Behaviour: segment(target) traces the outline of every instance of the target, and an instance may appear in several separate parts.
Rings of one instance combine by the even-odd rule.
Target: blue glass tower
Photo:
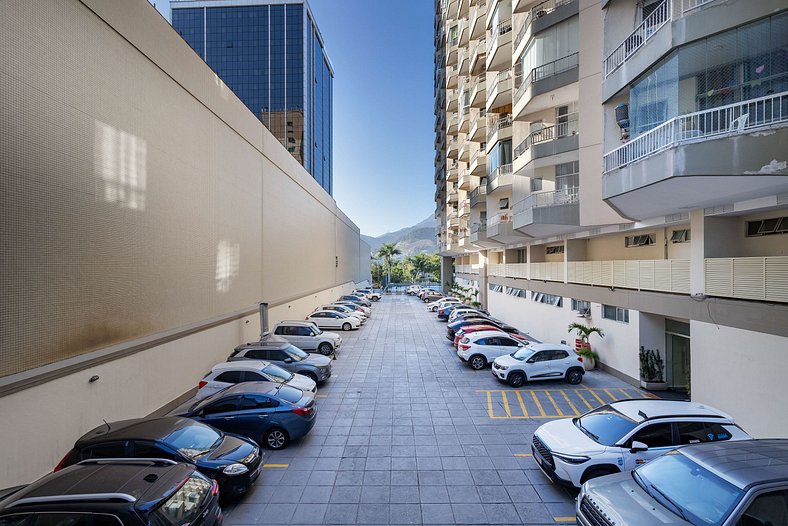
[[[194,50],[220,77],[329,194],[333,192],[332,143],[333,68],[326,53],[323,40],[306,0],[171,0],[172,25]]]

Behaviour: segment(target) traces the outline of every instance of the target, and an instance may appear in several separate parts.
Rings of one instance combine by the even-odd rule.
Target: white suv
[[[316,392],[316,382],[307,376],[290,372],[270,362],[259,360],[245,360],[220,363],[214,366],[210,372],[205,375],[198,385],[197,398],[204,398],[236,383],[266,381],[270,382],[283,383],[303,391]]]
[[[546,476],[555,482],[579,488],[587,480],[601,476],[631,470],[666,452],[683,445],[707,442],[750,439],[748,435],[735,424],[732,417],[718,410],[700,403],[649,399],[634,399],[614,402],[595,409],[579,417],[556,420],[543,424],[534,433],[532,444],[533,458]]]
[[[570,384],[575,385],[581,383],[585,372],[581,357],[577,355],[573,349],[566,344],[534,343],[511,354],[506,354],[495,359],[492,366],[492,373],[496,378],[508,382],[512,387],[519,388],[527,381],[536,380],[564,379]]]
[[[479,370],[483,368],[497,358],[506,355],[513,353],[525,347],[525,343],[517,340],[502,331],[493,330],[489,331],[482,331],[471,333],[461,339],[459,343],[457,353],[460,359],[469,363],[474,369]]]

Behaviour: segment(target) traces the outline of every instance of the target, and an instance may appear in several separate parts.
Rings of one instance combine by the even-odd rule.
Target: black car
[[[505,332],[513,334],[520,334],[517,328],[504,323],[497,319],[480,316],[460,319],[448,324],[447,329],[447,339],[454,342],[455,335],[456,331],[463,327],[471,325],[488,325],[493,326]]]
[[[259,475],[262,466],[263,454],[259,447],[251,441],[242,437],[224,433],[212,427],[186,418],[164,417],[160,418],[126,420],[104,424],[89,432],[79,439],[72,450],[62,460],[55,471],[85,460],[108,458],[160,458],[192,464],[205,475],[218,481],[224,499],[245,493]]]
[[[159,526],[168,525],[221,526],[223,518],[219,503],[219,489],[217,484],[197,471],[193,465],[162,459],[91,459],[47,475],[30,485],[16,492],[0,503],[0,526],[30,526],[43,524],[77,526]]]

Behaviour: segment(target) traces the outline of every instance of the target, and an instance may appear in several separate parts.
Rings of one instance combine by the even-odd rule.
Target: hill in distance
[[[414,255],[420,253],[433,253],[437,252],[435,236],[436,220],[431,216],[415,225],[392,232],[386,233],[376,237],[361,235],[362,239],[370,245],[373,253],[376,253],[382,244],[391,243],[397,243],[397,248],[401,251],[404,256]]]

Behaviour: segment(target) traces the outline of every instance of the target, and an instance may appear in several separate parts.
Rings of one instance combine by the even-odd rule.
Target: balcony
[[[449,118],[448,121],[447,134],[453,135],[457,133],[458,129],[459,117],[458,112],[453,112]]]
[[[488,219],[487,226],[487,232],[488,238],[501,243],[512,243],[525,240],[525,236],[513,230],[512,223],[511,210],[502,210],[492,217]]]
[[[475,108],[484,109],[486,102],[486,81],[485,76],[481,75],[477,77],[474,77],[475,83],[471,91],[469,100],[470,102],[470,106]]]
[[[479,267],[474,265],[455,265],[455,273],[474,274],[479,274]]]
[[[447,150],[446,152],[447,158],[457,160],[458,149],[459,147],[458,140],[456,137],[449,140],[447,144]]]
[[[470,32],[469,33],[470,39],[477,39],[484,35],[487,10],[486,1],[474,7],[471,11],[469,21]]]
[[[467,46],[469,38],[469,30],[467,18],[467,8],[468,0],[461,0],[460,2],[461,6],[464,2],[466,6],[465,12],[458,12],[458,18],[459,22],[458,27],[458,46]]]
[[[506,164],[498,167],[487,177],[487,195],[493,195],[498,192],[506,190],[511,190],[512,180],[512,164]]]
[[[476,44],[472,49],[470,57],[470,62],[469,71],[470,75],[475,76],[485,71],[486,58],[487,48],[486,39],[482,38],[476,42]]]
[[[463,75],[467,74],[469,61],[469,51],[467,46],[460,49],[458,56],[459,56],[458,61],[458,71],[457,69],[459,75]]]
[[[706,208],[788,192],[788,178],[784,177],[784,169],[777,159],[784,159],[785,147],[788,142],[788,90],[776,94],[675,117],[604,155],[602,197],[622,215],[632,219],[642,219],[677,213],[691,209]]]
[[[487,93],[487,108],[490,112],[493,108],[497,108],[512,104],[512,68],[498,72],[495,76]]]
[[[447,170],[447,175],[446,180],[449,182],[455,182],[458,180],[459,168],[459,164],[455,161]]]
[[[446,64],[449,66],[456,66],[458,57],[458,41],[456,38],[450,41],[447,46],[447,53]]]
[[[788,256],[783,256],[766,257],[714,258],[705,260],[705,294],[710,296],[783,303],[788,302]]]
[[[470,185],[472,180],[472,177],[467,168],[462,170],[461,170],[459,175],[458,182],[458,187],[460,190],[467,191],[470,189]]]
[[[499,23],[498,26],[492,29],[488,45],[487,44],[486,67],[486,71],[496,71],[511,67],[512,39],[512,21],[509,19]]]
[[[452,89],[456,88],[458,84],[459,74],[457,68],[450,66],[446,68],[445,79],[446,77],[446,88]]]
[[[603,61],[603,71],[605,78],[609,77],[612,73],[620,67],[642,47],[649,40],[657,34],[660,29],[672,20],[673,12],[673,4],[672,0],[664,0],[661,4],[630,33]]]
[[[499,242],[489,239],[487,232],[487,227],[486,223],[473,223],[471,226],[470,242],[475,245],[482,248],[490,248],[500,246]]]
[[[471,157],[469,168],[470,173],[475,176],[484,176],[486,173],[486,161],[485,144],[480,145],[480,149],[475,152]]]
[[[579,66],[579,53],[574,53],[569,55],[536,67],[518,84],[519,79],[515,79],[516,91],[513,98],[514,114],[518,120],[523,118],[528,114],[552,107],[558,106],[570,101],[579,99],[577,87]]]
[[[446,104],[445,108],[447,112],[456,112],[458,108],[458,103],[459,93],[457,89],[453,89],[449,90],[446,90]]]
[[[459,132],[463,133],[467,133],[469,128],[471,118],[470,117],[470,106],[466,106],[462,107],[459,113],[459,124],[458,128]]]
[[[459,161],[467,163],[470,159],[471,153],[470,153],[472,148],[475,148],[475,144],[466,139],[461,141],[461,144],[459,149],[458,158]]]
[[[459,226],[459,219],[458,214],[456,210],[455,210],[447,214],[447,224],[449,229],[456,228],[460,227]]]
[[[472,126],[468,135],[469,140],[478,143],[482,143],[486,141],[487,129],[487,122],[486,111],[482,109],[474,114],[472,120],[473,121]]]
[[[450,203],[457,203],[459,194],[456,186],[452,186],[448,191],[447,198],[447,202]]]
[[[467,218],[470,214],[470,204],[468,199],[462,199],[459,205],[458,210],[459,217],[467,220]]]
[[[578,123],[578,114],[567,115],[566,120],[557,124],[537,129],[531,132],[513,151],[515,173],[522,175],[528,175],[527,169],[533,168],[530,164],[535,160],[565,154],[570,154],[550,161],[549,164],[556,164],[576,159],[579,146]]]
[[[469,195],[470,206],[473,210],[473,208],[486,208],[486,196],[487,192],[486,187],[486,183],[475,188],[471,191]]]
[[[563,234],[577,230],[580,223],[579,214],[579,187],[572,187],[563,189],[533,193],[515,204],[514,209],[513,225],[516,230],[528,235],[541,238]]]
[[[490,115],[488,114],[487,130],[488,134],[487,141],[487,149],[490,150],[497,142],[511,138],[512,134],[512,117],[508,114],[496,114]]]
[[[661,260],[626,260],[567,262],[567,281],[571,283],[628,289],[668,292],[688,294],[690,290],[690,265],[687,259],[665,259]]]
[[[547,0],[534,6],[529,10],[524,7],[528,2],[520,0],[519,5],[523,6],[522,10],[517,12],[529,12],[523,24],[518,31],[514,41],[514,61],[518,60],[524,51],[527,43],[533,35],[538,33],[579,13],[579,5],[578,0]]]

